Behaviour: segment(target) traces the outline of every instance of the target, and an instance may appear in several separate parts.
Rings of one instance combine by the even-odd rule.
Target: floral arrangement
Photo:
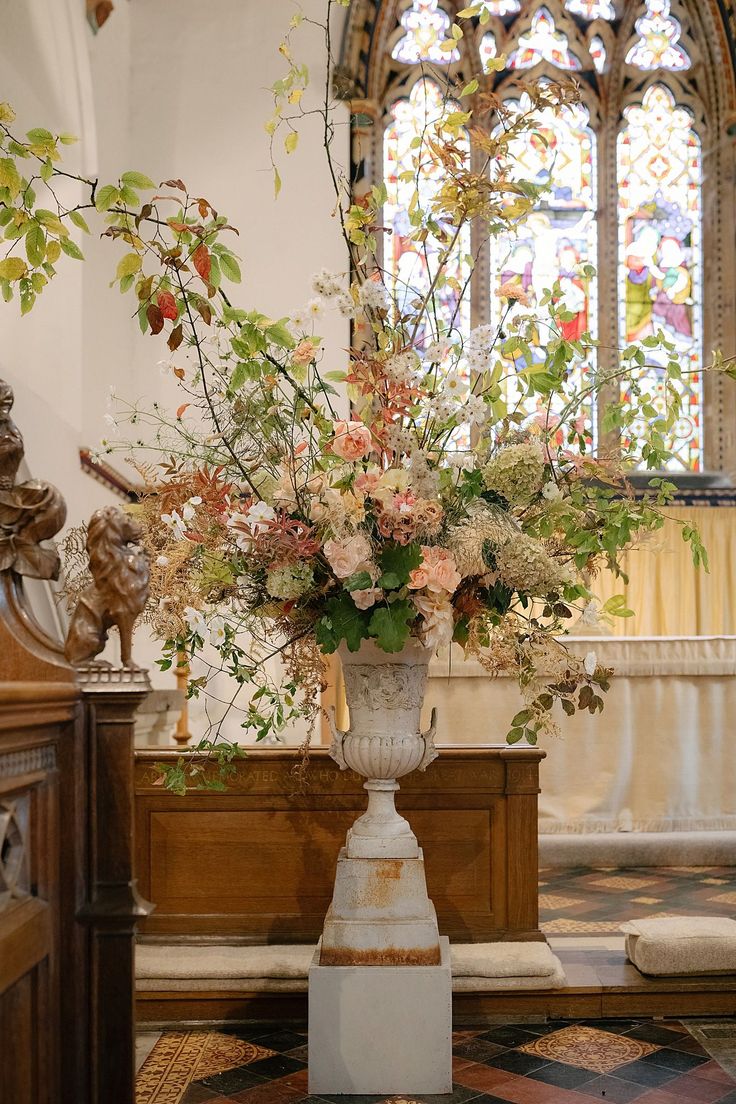
[[[17,139],[9,105],[0,105],[0,219],[8,249],[0,264],[0,289],[8,300],[18,291],[23,312],[31,308],[63,255],[82,256],[69,227],[87,230],[84,209],[105,219],[105,235],[127,246],[115,274],[121,292],[133,294],[142,331],[166,336],[170,356],[161,366],[178,380],[183,400],[175,412],[117,401],[107,421],[134,425],[135,441],[104,441],[106,451],[133,445],[149,491],[138,508],[152,557],[153,590],[148,619],[163,642],[162,669],[197,657],[202,664],[189,692],[203,694],[212,675],[223,670],[235,681],[228,707],[242,709],[242,726],[261,740],[300,715],[315,722],[327,655],[369,641],[394,654],[415,637],[434,650],[457,643],[489,670],[516,673],[527,702],[509,725],[510,742],[556,730],[552,708],[601,710],[611,672],[570,653],[560,638],[577,617],[630,616],[620,595],[598,609],[591,584],[602,565],[622,575],[621,554],[640,536],[661,526],[674,486],[658,475],[645,496],[635,495],[625,474],[637,466],[666,471],[668,434],[679,416],[679,360],[662,335],[598,360],[591,335],[566,340],[562,325],[569,317],[559,283],[534,304],[519,281],[498,287],[502,322],[465,332],[437,306],[449,290],[459,304],[468,291],[452,276],[452,257],[471,221],[489,237],[511,236],[538,203],[541,188],[515,176],[513,150],[533,132],[541,111],[564,111],[577,99],[574,84],[524,84],[524,111],[495,98],[489,75],[504,59],[490,59],[487,71],[463,88],[447,83],[445,108],[415,141],[410,227],[427,260],[429,279],[418,288],[404,286],[382,264],[384,184],[356,203],[333,153],[334,117],[329,87],[322,107],[327,161],[347,252],[344,272],[316,271],[307,305],[277,320],[234,305],[224,284],[242,280],[230,226],[212,205],[174,178],[161,186],[133,171],[107,186],[77,178],[89,194],[74,208],[63,207],[52,190],[64,137],[39,129]],[[274,86],[274,114],[267,124],[274,156],[281,135],[287,155],[296,145],[307,73],[291,55],[297,15],[280,49],[288,71]],[[320,321],[328,310],[352,320],[353,343],[339,370],[326,371]],[[652,349],[666,362],[663,406],[636,380]],[[605,435],[593,448],[591,401],[606,395]],[[483,12],[476,4],[458,14],[450,44]],[[166,783],[180,789],[195,766],[185,756]],[[462,134],[471,127],[485,164],[472,166]],[[696,530],[682,527],[697,566],[706,558]],[[34,189],[46,185],[54,210],[39,208]],[[221,733],[221,719],[199,745],[211,751]],[[427,185],[426,163],[441,164],[442,173]],[[629,402],[617,401],[623,378],[630,379]],[[331,63],[329,2],[323,32]],[[734,372],[720,358],[708,370]]]

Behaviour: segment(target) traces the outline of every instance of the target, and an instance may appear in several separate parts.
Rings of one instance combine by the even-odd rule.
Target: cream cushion
[[[136,950],[136,986],[139,992],[180,991],[251,992],[306,991],[309,967],[316,949],[311,945],[261,945],[255,946],[139,944]],[[451,948],[453,988],[456,992],[472,991],[476,992],[515,989],[543,990],[564,987],[565,977],[560,961],[545,943],[526,942],[456,945]]]
[[[643,973],[655,976],[674,976],[736,973],[736,920],[725,917],[660,917],[627,922],[620,927],[626,935],[626,952],[631,962]]]

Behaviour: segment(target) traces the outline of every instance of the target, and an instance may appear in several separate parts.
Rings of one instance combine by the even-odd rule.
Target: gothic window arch
[[[557,276],[565,289],[570,331],[588,328],[600,345],[581,372],[612,363],[616,350],[661,328],[675,343],[682,368],[683,417],[672,442],[676,473],[736,472],[736,402],[715,373],[702,378],[699,369],[715,347],[736,354],[736,308],[734,304],[734,121],[736,114],[734,67],[721,0],[488,0],[457,43],[448,41],[455,15],[472,0],[352,0],[344,41],[339,83],[352,103],[352,171],[358,196],[385,173],[419,111],[426,112],[429,90],[448,89],[448,75],[462,85],[475,77],[505,100],[518,101],[525,78],[575,78],[580,86],[580,105],[561,120],[542,120],[549,133],[520,152],[521,176],[550,176],[551,192],[516,243],[482,243],[473,229],[458,255],[457,277],[463,285],[462,257],[466,249],[475,259],[467,307],[455,308],[455,322],[466,328],[494,320],[496,286],[505,279],[517,280],[534,295]],[[386,245],[397,280],[422,266],[400,240]],[[659,366],[648,364],[639,382],[655,399],[662,382]],[[605,446],[601,409],[588,412],[593,439]],[[398,227],[403,216],[397,189],[389,216]],[[486,72],[487,60],[506,56],[502,69]],[[594,280],[584,274],[588,260],[598,269]]]

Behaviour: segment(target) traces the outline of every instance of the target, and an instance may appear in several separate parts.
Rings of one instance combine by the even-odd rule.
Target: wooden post
[[[189,729],[189,714],[187,692],[189,678],[191,671],[186,651],[178,651],[177,656],[177,664],[175,669],[177,689],[183,691],[184,695],[181,714],[178,719],[176,729],[173,735],[178,746],[185,747],[191,739],[191,733]]]
[[[95,665],[77,670],[85,707],[89,772],[87,793],[89,861],[88,898],[78,917],[89,929],[88,955],[90,984],[91,1104],[110,1104],[112,1087],[117,1104],[135,1104],[134,955],[136,924],[154,908],[139,895],[133,871],[134,843],[133,773],[134,713],[151,688],[146,672],[133,668],[111,668]]]

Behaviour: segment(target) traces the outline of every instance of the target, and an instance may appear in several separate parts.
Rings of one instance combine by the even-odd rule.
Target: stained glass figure
[[[646,71],[650,71],[661,68],[673,71],[688,70],[692,64],[686,50],[679,44],[681,29],[679,22],[670,15],[670,0],[646,0],[646,13],[636,21],[635,27],[639,37],[626,55],[626,63]]]
[[[647,90],[640,105],[632,105],[624,110],[625,125],[618,142],[619,229],[619,326],[626,344],[663,331],[676,348],[683,379],[677,382],[683,401],[682,416],[667,445],[676,455],[670,466],[674,469],[698,470],[702,469],[702,386],[700,374],[702,329],[701,148],[690,111],[677,105],[673,94],[664,85],[654,85]],[[642,370],[640,380],[660,407],[667,378],[665,357],[657,350],[649,350],[649,366]],[[624,401],[631,394],[623,388]]]
[[[404,36],[397,42],[392,52],[392,57],[402,63],[413,64],[423,61],[429,61],[439,65],[447,65],[460,59],[459,50],[446,51],[441,48],[443,43],[447,41],[451,20],[447,13],[440,7],[437,0],[413,0],[411,7],[406,10],[401,17],[401,24],[405,32]]]
[[[497,56],[497,48],[495,35],[491,32],[487,32],[483,37],[480,44],[480,59],[484,69],[487,61]]]
[[[591,40],[589,46],[589,52],[597,73],[602,73],[605,69],[607,58],[607,53],[604,42],[600,36],[594,35]]]
[[[409,208],[418,180],[419,208],[425,210],[444,180],[445,174],[440,162],[431,155],[426,141],[419,148],[411,147],[416,135],[434,137],[433,123],[442,116],[444,103],[442,92],[437,83],[425,77],[416,82],[408,99],[396,100],[391,110],[391,120],[384,132],[384,174],[388,195],[383,211],[384,224],[390,232],[386,237],[384,262],[389,289],[406,312],[411,312],[412,301],[425,295],[438,268],[439,245],[431,234],[424,243],[414,239],[415,228],[409,216]],[[460,297],[469,276],[469,267],[465,259],[470,251],[470,230],[466,223],[461,231],[446,268],[447,278],[437,292],[435,299],[436,312],[445,332],[467,332],[469,321],[469,296]],[[438,334],[418,333],[417,349],[429,343]],[[467,138],[460,138],[459,144],[469,150]],[[410,172],[412,178],[402,179],[402,174]]]
[[[503,321],[508,333],[513,319],[528,310],[546,315],[548,309],[540,306],[543,292],[559,280],[558,305],[565,311],[565,320],[559,320],[556,327],[566,340],[577,341],[589,332],[594,338],[597,331],[597,282],[586,273],[586,266],[595,264],[597,246],[595,164],[595,138],[585,106],[573,105],[558,115],[550,108],[541,113],[539,127],[513,144],[509,151],[519,178],[548,186],[539,205],[514,237],[495,239],[492,244],[491,318],[497,326]],[[509,366],[511,375],[509,397],[530,415],[540,415],[535,401],[525,397],[525,376],[514,379],[512,374],[522,372],[543,359],[550,328],[536,327],[528,342],[533,362],[528,364],[524,355],[515,356]],[[592,352],[571,370],[570,390],[579,387],[591,365]],[[530,306],[517,302],[509,308],[499,292],[504,286],[521,289]],[[592,436],[592,410],[587,409],[582,418]],[[518,110],[529,111],[530,103],[525,95],[518,102]]]
[[[489,14],[501,17],[511,14],[517,14],[521,9],[521,5],[520,0],[484,0],[483,6]]]
[[[581,16],[590,21],[598,19],[603,19],[608,21],[612,21],[616,19],[616,14],[614,6],[611,0],[567,0],[565,7],[570,13]]]
[[[530,29],[527,33],[519,35],[518,46],[509,56],[508,69],[528,69],[545,60],[560,69],[577,71],[582,68],[580,60],[570,51],[567,35],[563,32],[557,30],[552,14],[546,7],[542,6],[536,12],[532,18]]]

